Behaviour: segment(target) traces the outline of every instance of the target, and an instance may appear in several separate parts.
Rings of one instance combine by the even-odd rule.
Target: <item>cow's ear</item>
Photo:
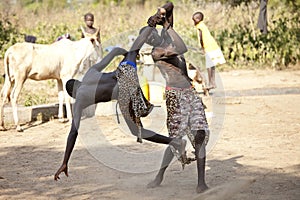
[[[100,26],[98,30],[97,28],[97,30],[94,34],[95,37],[97,37],[100,31]]]
[[[83,27],[81,26],[80,26],[82,33],[84,36],[85,37],[86,37],[86,33]]]

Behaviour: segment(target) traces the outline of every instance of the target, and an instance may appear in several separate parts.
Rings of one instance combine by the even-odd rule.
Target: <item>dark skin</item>
[[[74,108],[74,117],[69,135],[63,163],[56,173],[53,179],[58,180],[60,173],[64,172],[67,177],[68,175],[68,162],[76,141],[79,126],[82,109],[92,104],[96,101],[97,102],[109,101],[111,97],[117,98],[117,96],[112,95],[115,88],[116,84],[113,73],[107,74],[101,72],[112,59],[115,55],[112,53],[107,56],[99,63],[92,67],[92,69],[88,71],[83,80],[85,87],[82,86],[78,87],[76,94],[76,102]],[[161,69],[166,68],[166,69],[174,67],[181,69],[183,72],[178,73],[178,70],[166,70],[166,74],[171,75],[171,79],[167,79],[167,85],[176,87],[178,86],[183,88],[190,87],[190,83],[182,74],[188,74],[184,72],[185,68],[185,63],[181,54],[187,51],[186,45],[172,28],[165,31],[168,33],[166,37],[171,35],[176,42],[172,45],[165,42],[161,44],[162,40],[158,42],[153,42],[157,48],[156,47],[152,54],[157,56],[155,60],[161,64]],[[197,161],[198,179],[197,192],[201,192],[207,189],[204,179],[205,165],[205,157],[204,134],[200,130],[194,132],[196,144],[195,149]],[[149,187],[156,187],[162,182],[164,173],[174,156],[169,147],[165,150],[165,153],[162,166],[154,181],[148,184]],[[135,42],[131,49],[132,50],[138,50],[146,41],[148,42],[155,38],[160,38],[154,33],[157,33],[154,28],[146,27]],[[143,138],[150,141],[159,141],[163,143],[173,143],[172,139],[159,136],[151,131],[143,129]],[[99,98],[95,100],[86,101],[85,97],[90,95],[86,92],[89,91],[88,87],[93,87],[92,91],[97,91],[96,93]],[[127,54],[126,60],[127,59],[135,62],[136,53]],[[184,149],[181,140],[175,142],[178,148]],[[163,27],[170,27],[170,24],[165,23]],[[105,88],[107,91],[103,93],[104,97],[100,95]],[[177,80],[179,80],[182,84],[178,85]],[[119,55],[123,54],[121,50],[118,54]],[[105,93],[110,95],[105,97]],[[99,75],[96,74],[98,70]],[[160,46],[156,45],[163,44]],[[165,41],[170,41],[169,39]],[[116,49],[115,51],[120,51]]]
[[[121,48],[115,48],[104,58],[98,63],[89,69],[83,78],[82,83],[75,81],[68,82],[70,84],[78,82],[77,86],[74,86],[70,87],[68,93],[72,95],[76,95],[76,101],[73,108],[74,114],[71,127],[67,141],[64,159],[61,166],[54,175],[54,180],[58,180],[60,173],[64,172],[67,177],[68,175],[68,163],[72,152],[75,145],[78,134],[78,130],[80,125],[80,119],[82,114],[82,110],[88,106],[96,103],[109,101],[118,97],[117,82],[115,75],[115,72],[107,73],[100,72],[112,61],[115,56],[121,55],[125,56],[123,60],[135,62],[140,48],[143,43],[153,29],[152,27],[147,27],[143,33],[136,40],[129,52]],[[142,128],[142,138],[152,142],[173,145],[179,152],[183,152],[185,148],[186,143],[183,139],[172,138],[160,135],[150,130]],[[138,128],[130,119],[125,119],[126,122],[132,134],[137,136]],[[72,91],[72,87],[75,89]]]
[[[85,33],[92,34],[94,34],[99,30],[93,26],[94,24],[94,16],[91,14],[87,14],[89,15],[86,15],[84,20],[86,25],[86,27],[84,29]],[[98,32],[97,35],[97,39],[100,44],[100,32]],[[85,37],[84,33],[82,33],[82,38]]]
[[[214,66],[210,68],[207,68],[208,77],[209,81],[209,86],[205,89],[209,89],[208,90],[216,88],[215,77],[215,66]],[[203,15],[199,14],[200,13],[195,13],[192,18],[193,22],[194,20],[194,25],[196,25],[202,21],[203,21]],[[205,54],[204,44],[203,41],[202,32],[203,31],[199,30],[199,34],[200,44]]]
[[[168,12],[172,12],[174,6],[168,3],[163,6],[167,11],[168,17],[163,24],[162,36],[160,45],[156,46],[151,41],[147,41],[147,43],[154,46],[152,53],[153,59],[160,70],[166,81],[166,86],[174,87],[179,88],[190,88],[191,84],[190,80],[187,75],[186,68],[186,64],[183,55],[187,50],[186,46],[178,34],[174,30],[172,27],[173,21],[173,17]],[[198,182],[196,189],[197,194],[209,189],[205,182],[205,164],[206,160],[205,141],[205,134],[204,130],[195,130],[191,132],[195,137],[195,153],[197,162]],[[153,181],[148,184],[148,187],[153,188],[159,186],[163,180],[164,173],[171,162],[174,156],[174,155],[169,147],[165,151],[161,167],[161,168]],[[152,34],[158,34],[157,32],[153,31]]]
[[[86,26],[85,28],[81,27],[82,33],[81,37],[83,38],[90,35],[96,35],[97,39],[97,40],[100,44],[101,46],[100,29],[100,28],[98,29],[93,26],[94,24],[94,15],[90,13],[87,13],[85,16],[84,20],[86,24]],[[102,58],[103,52],[102,53],[102,48],[100,49],[101,51],[99,57]]]
[[[116,79],[112,78],[114,77],[113,73],[101,73],[102,70],[112,61],[115,56],[119,55],[123,55],[128,52],[120,48],[116,48],[109,53],[106,57],[102,59],[100,63],[98,63],[89,69],[85,75],[82,81],[76,90],[72,91],[69,91],[69,94],[76,95],[76,101],[73,108],[74,114],[71,127],[67,141],[67,144],[64,158],[63,163],[54,176],[54,180],[58,180],[60,173],[64,172],[67,177],[68,175],[68,163],[76,141],[78,135],[78,131],[80,124],[80,119],[82,114],[82,110],[88,106],[95,103],[95,99],[91,99],[91,93],[95,95],[95,91],[99,91],[98,83],[99,85],[101,82],[101,87],[106,89],[100,89],[101,97],[103,99],[97,99],[101,102],[109,101],[112,97],[117,84]],[[91,78],[87,79],[88,76],[91,76]]]

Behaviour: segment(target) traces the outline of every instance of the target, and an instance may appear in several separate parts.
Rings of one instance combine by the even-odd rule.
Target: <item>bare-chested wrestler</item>
[[[81,83],[77,82],[77,86],[73,84],[71,87],[75,87],[74,92],[69,92],[76,100],[73,109],[74,116],[73,117],[71,129],[68,136],[64,159],[62,164],[54,176],[54,180],[58,180],[60,173],[64,172],[67,177],[68,175],[68,163],[75,144],[78,133],[82,111],[85,108],[90,105],[100,102],[110,101],[111,99],[118,98],[122,114],[132,134],[138,136],[138,141],[141,141],[142,138],[153,142],[164,144],[169,144],[176,149],[177,153],[181,154],[185,147],[186,141],[180,138],[173,138],[157,134],[150,130],[144,129],[139,119],[142,116],[146,116],[152,108],[151,104],[147,103],[138,84],[136,70],[135,72],[136,60],[139,50],[149,36],[155,28],[148,26],[144,30],[137,39],[136,39],[129,52],[121,48],[115,48],[105,57],[101,61],[90,68],[84,76]],[[116,71],[109,73],[103,73],[101,72],[111,61],[114,57],[120,55],[124,55],[124,57]],[[159,14],[155,14],[156,21],[159,21]],[[145,107],[138,105],[140,103],[144,103]],[[132,98],[139,98],[137,100]],[[118,87],[116,87],[118,82]]]
[[[165,20],[162,22],[163,27],[160,40],[156,30],[153,31],[153,37],[160,41],[153,42],[148,39],[147,43],[153,46],[152,55],[154,62],[161,72],[166,81],[166,87],[165,91],[166,95],[167,117],[167,124],[169,135],[175,138],[181,138],[185,135],[187,135],[195,150],[195,154],[197,163],[198,181],[196,191],[200,193],[208,189],[208,188],[205,182],[205,169],[206,155],[205,146],[208,140],[209,132],[208,126],[201,97],[200,97],[192,86],[190,79],[187,74],[186,62],[183,55],[187,50],[186,46],[178,34],[173,30],[173,11],[174,5],[169,2],[162,7],[166,10]],[[161,168],[153,181],[147,185],[151,188],[156,187],[161,184],[165,171],[175,155],[172,152],[172,147],[168,147],[165,152]],[[161,23],[156,23],[155,19],[149,18],[148,23],[151,27]],[[186,161],[182,160],[183,164]]]

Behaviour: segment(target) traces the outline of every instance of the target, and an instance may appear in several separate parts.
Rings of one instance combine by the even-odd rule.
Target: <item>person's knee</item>
[[[206,137],[206,134],[204,130],[197,130],[195,134],[195,143],[198,144],[202,144],[204,141]]]

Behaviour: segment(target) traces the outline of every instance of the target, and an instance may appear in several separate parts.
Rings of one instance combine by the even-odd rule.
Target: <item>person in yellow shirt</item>
[[[216,88],[215,77],[215,66],[220,64],[224,64],[226,61],[225,62],[224,56],[219,46],[216,41],[211,34],[207,26],[203,23],[204,16],[202,12],[195,12],[192,17],[192,19],[194,22],[195,27],[197,28],[198,34],[198,38],[200,45],[204,51],[205,54],[206,66],[208,74],[208,82],[209,80],[208,86],[208,90]]]

